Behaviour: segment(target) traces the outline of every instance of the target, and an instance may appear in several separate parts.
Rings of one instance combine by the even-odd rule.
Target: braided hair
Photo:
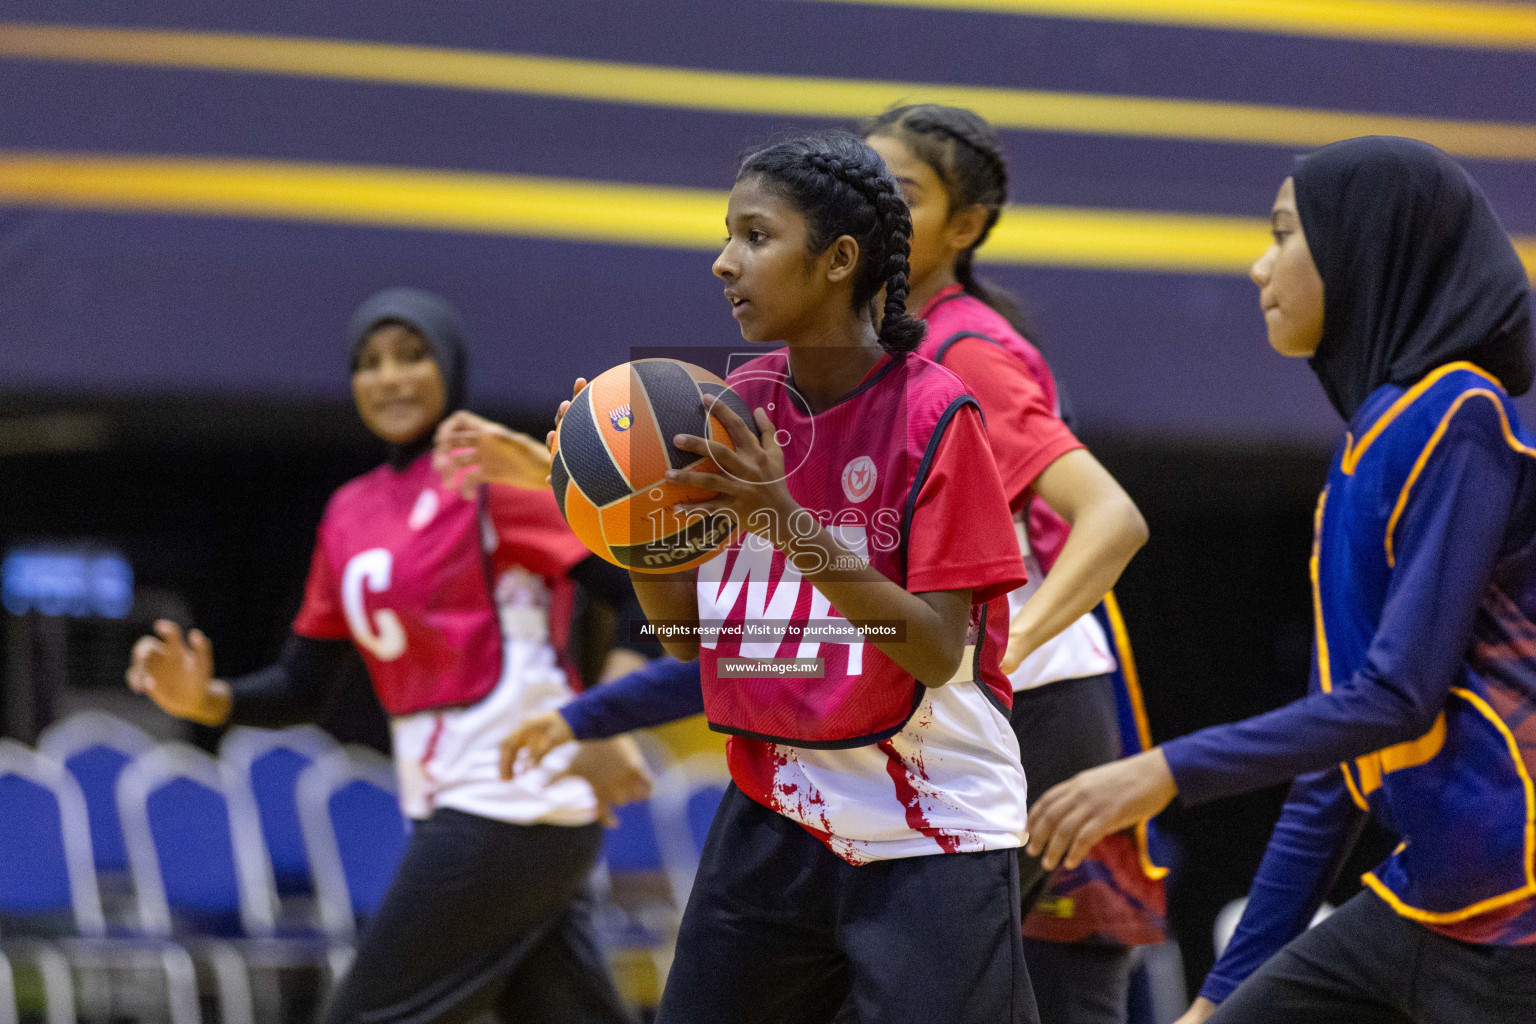
[[[989,237],[1008,199],[1008,171],[995,130],[981,117],[968,109],[934,104],[896,106],[863,123],[862,137],[891,136],[906,144],[917,158],[931,167],[945,185],[951,212],[980,204],[987,212],[983,229],[971,246],[957,256],[953,273],[965,292],[989,306],[1006,319],[1022,337],[1033,336],[1015,299],[1005,291],[976,278],[973,266],[974,253]]]
[[[767,186],[792,204],[809,221],[808,246],[813,256],[822,253],[838,238],[847,234],[859,244],[860,260],[854,276],[853,308],[869,307],[884,287],[885,299],[879,330],[879,344],[894,355],[915,350],[924,336],[924,322],[908,315],[905,303],[909,288],[910,213],[879,155],[859,138],[845,131],[827,131],[779,142],[749,154],[741,163],[737,178],[761,177]]]

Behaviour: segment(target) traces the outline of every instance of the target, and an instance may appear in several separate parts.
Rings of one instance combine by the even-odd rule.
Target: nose
[[[391,357],[382,358],[377,367],[377,378],[381,384],[387,385],[396,383],[404,377],[404,365],[401,361]]]
[[[1271,279],[1274,260],[1276,252],[1276,247],[1272,245],[1250,266],[1249,277],[1261,289],[1265,287]]]
[[[728,283],[735,279],[738,275],[734,260],[731,257],[731,244],[728,242],[712,265],[712,273],[717,277]]]

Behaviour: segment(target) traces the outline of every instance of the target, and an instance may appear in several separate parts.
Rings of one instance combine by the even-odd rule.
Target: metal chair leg
[[[0,952],[0,1024],[20,1024],[15,992],[14,977],[9,960]]]
[[[44,943],[33,940],[14,940],[7,943],[7,951],[14,959],[25,959],[36,967],[43,982],[46,1015],[48,1024],[77,1024],[73,977],[69,962],[59,951]]]

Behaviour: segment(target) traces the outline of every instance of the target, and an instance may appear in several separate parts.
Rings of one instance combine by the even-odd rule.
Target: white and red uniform
[[[1043,470],[1067,452],[1085,447],[1061,420],[1055,382],[1045,358],[996,311],[955,284],[933,295],[919,316],[927,322],[928,332],[917,352],[954,371],[982,406],[1030,581],[1009,595],[1009,616],[1014,616],[1037,590],[1063,547],[1071,527],[1043,502],[1035,500],[1030,487]],[[1030,689],[1047,683],[1110,673],[1118,667],[1110,643],[1097,619],[1089,612],[1030,654],[1009,677],[1013,690]]]
[[[575,753],[575,743],[553,752],[541,764],[506,782],[499,778],[499,744],[517,722],[565,703],[574,694],[559,655],[568,626],[573,586],[565,574],[590,553],[568,530],[549,492],[489,486],[472,502],[443,487],[427,453],[399,472],[385,464],[343,486],[332,496],[320,525],[303,604],[292,629],[299,635],[321,640],[352,639],[365,660],[377,694],[389,715],[403,809],[411,818],[426,818],[439,806],[509,823],[579,825],[595,821],[596,805],[589,783],[573,776],[552,781]]]
[[[713,727],[733,734],[727,755],[733,780],[746,796],[794,820],[850,863],[934,854],[1017,848],[1025,835],[1025,782],[1008,716],[1012,691],[998,666],[1006,639],[1006,594],[1026,578],[979,409],[954,374],[918,356],[882,357],[857,389],[835,406],[812,417],[793,392],[785,349],[743,365],[727,381],[751,408],[763,407],[781,433],[791,496],[821,519],[843,545],[912,593],[972,589],[974,601],[968,651],[955,681],[937,689],[924,687],[869,642],[819,642],[791,630],[775,638],[752,634],[752,624],[840,622],[836,609],[767,543],[748,533],[698,569],[699,621],[722,625],[721,634],[700,651],[706,711]],[[722,672],[721,658],[822,658],[822,676],[812,679]]]

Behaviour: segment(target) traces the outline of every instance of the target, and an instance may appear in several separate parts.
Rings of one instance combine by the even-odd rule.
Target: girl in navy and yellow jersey
[[[1253,268],[1273,348],[1306,357],[1348,426],[1318,504],[1311,573],[1316,613],[1315,665],[1310,695],[1269,714],[1193,734],[1138,756],[1084,773],[1043,796],[1032,816],[1032,845],[1048,862],[1075,861],[1098,834],[1154,813],[1175,796],[1195,803],[1296,778],[1237,932],[1184,1021],[1528,1022],[1536,1019],[1536,441],[1523,429],[1511,400],[1532,383],[1531,327],[1526,272],[1482,193],[1461,168],[1434,147],[1407,139],[1365,138],[1331,145],[1301,160],[1282,187],[1272,215],[1275,242]],[[1310,932],[1302,933],[1370,812],[1382,817],[1404,840],[1386,861],[1364,877],[1367,889]]]

